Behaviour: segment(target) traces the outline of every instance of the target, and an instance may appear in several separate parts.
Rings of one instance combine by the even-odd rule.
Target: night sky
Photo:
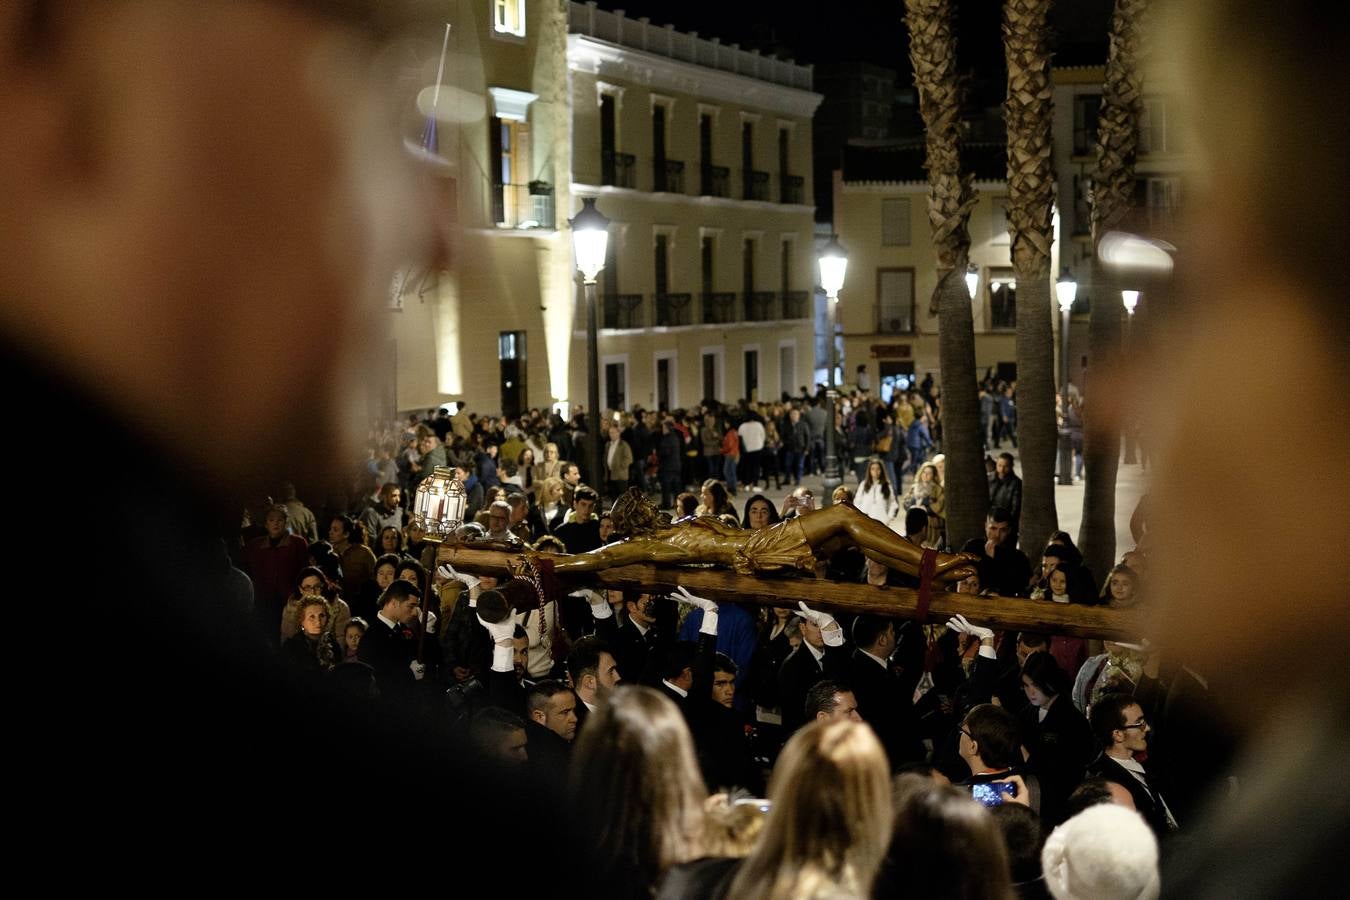
[[[719,37],[724,43],[739,42],[742,46],[793,58],[802,63],[866,61],[900,70],[902,84],[909,84],[908,35],[903,23],[903,1],[854,0],[850,3],[812,4],[823,12],[815,15],[789,11],[793,4],[760,0],[600,0],[599,7],[609,10],[622,9],[631,17],[648,16],[654,25],[672,24],[681,31],[697,30],[702,37]],[[1002,4],[996,0],[967,0],[956,4],[959,55],[962,69],[1001,94],[1003,59],[1000,30]],[[1102,63],[1104,59],[1112,0],[1065,0],[1051,13],[1060,63]]]

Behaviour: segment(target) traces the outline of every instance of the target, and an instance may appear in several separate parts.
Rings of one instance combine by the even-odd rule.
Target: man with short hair
[[[1130,792],[1134,805],[1160,839],[1178,830],[1178,825],[1146,763],[1136,759],[1136,755],[1147,753],[1150,729],[1140,704],[1128,694],[1114,693],[1101,696],[1092,706],[1090,720],[1093,733],[1103,752],[1088,768],[1088,776],[1099,778],[1121,785]]]
[[[433,474],[435,468],[448,466],[448,461],[445,449],[431,429],[423,424],[416,427],[416,440],[415,447],[418,457],[410,463],[409,489],[415,491],[422,480]]]
[[[582,484],[581,471],[577,463],[564,461],[561,466],[560,475],[563,485],[562,507],[566,510],[571,510],[573,503],[575,490]],[[551,529],[556,528],[563,520],[559,520],[549,523]]]
[[[399,579],[391,583],[380,596],[377,616],[370,623],[358,646],[357,659],[373,668],[382,699],[407,700],[415,683],[423,678],[426,669],[416,658],[417,647],[411,629],[420,609],[421,591],[415,584]]]
[[[741,463],[742,471],[741,483],[752,490],[757,487],[760,475],[762,454],[766,440],[766,432],[762,418],[756,411],[750,409],[737,429],[741,445],[742,455]]]
[[[912,689],[907,691],[901,681],[891,670],[890,657],[897,647],[897,635],[894,621],[880,616],[862,615],[854,622],[853,637],[855,649],[850,660],[849,675],[863,720],[870,724],[885,748],[893,772],[899,771],[902,766],[924,757],[917,718],[914,710]]]
[[[516,714],[497,707],[485,707],[474,715],[470,722],[468,731],[470,740],[489,762],[512,768],[526,765],[530,756],[525,722]]]
[[[808,427],[810,440],[809,452],[810,470],[812,474],[822,472],[824,465],[824,440],[827,416],[826,412],[819,398],[812,397],[802,416]]]
[[[505,501],[510,508],[509,530],[521,543],[532,543],[547,531],[537,509],[531,506],[528,499],[524,493],[512,491],[508,493]]]
[[[301,571],[308,563],[308,545],[304,538],[288,532],[288,509],[280,504],[268,509],[264,522],[266,533],[250,541],[243,549],[243,561],[255,587],[255,608],[264,636],[274,644],[280,633],[282,611]]]
[[[824,679],[811,687],[807,694],[805,705],[805,716],[807,721],[827,720],[832,721],[847,720],[857,722],[863,721],[858,710],[856,698],[847,682],[840,680]]]
[[[676,610],[672,602],[658,600],[653,594],[624,591],[623,605],[627,621],[620,625],[611,642],[620,673],[628,683],[658,687],[662,675],[659,671],[664,655],[676,640],[674,629]]]
[[[958,737],[958,754],[969,769],[969,777],[955,783],[961,786],[1008,781],[1024,763],[1017,718],[1001,707],[991,704],[981,704],[972,708],[960,722]],[[1026,800],[1035,811],[1040,812],[1040,788],[1038,780],[1031,776],[1024,776],[1023,783],[1030,795]]]
[[[799,618],[802,637],[802,642],[787,658],[779,669],[778,678],[784,733],[789,735],[806,721],[805,708],[807,694],[813,685],[828,678],[838,681],[847,674],[850,652],[846,649],[842,627],[827,613],[811,610],[803,605],[803,612]]]
[[[554,779],[565,776],[578,726],[577,708],[578,702],[572,690],[560,681],[550,679],[535,683],[527,693],[525,701],[526,718],[524,725],[529,744],[530,766],[545,779]]]
[[[1012,547],[1016,546],[1019,527],[1022,499],[1022,479],[1014,473],[1014,457],[1006,452],[1000,454],[995,462],[995,476],[990,489],[990,507],[1001,508],[1007,511],[1010,518],[1011,528],[1006,543]]]
[[[397,483],[387,482],[381,486],[377,502],[365,510],[361,516],[361,522],[365,526],[369,542],[378,544],[379,536],[385,527],[393,527],[402,532],[406,514],[401,505],[402,493]]]
[[[283,482],[279,487],[277,495],[277,502],[285,506],[288,512],[288,519],[292,532],[298,534],[311,544],[317,542],[319,538],[316,518],[314,514],[303,502],[298,499],[295,487],[291,482]]]
[[[806,459],[810,452],[811,440],[810,426],[802,418],[801,412],[795,408],[788,410],[781,437],[784,454],[784,474],[792,477],[793,485],[800,485],[804,472]]]
[[[511,516],[511,507],[505,500],[495,500],[488,506],[488,530],[486,536],[488,540],[514,544],[520,543],[520,539],[510,530]]]
[[[603,640],[593,636],[582,637],[575,643],[568,655],[566,666],[569,678],[580,704],[576,709],[579,731],[584,725],[587,717],[608,699],[610,693],[621,681],[617,664],[609,647]]]
[[[565,521],[554,530],[554,535],[562,541],[572,555],[592,551],[602,546],[598,519],[595,515],[595,508],[599,500],[597,493],[591,488],[581,484],[574,492],[572,509],[568,513]]]
[[[984,543],[973,538],[963,549],[970,552],[978,552],[985,559],[990,581],[986,586],[1002,596],[1020,596],[1025,594],[1031,577],[1031,565],[1026,555],[1015,546],[1015,527],[1011,513],[1003,507],[995,506],[990,509],[986,518]]]

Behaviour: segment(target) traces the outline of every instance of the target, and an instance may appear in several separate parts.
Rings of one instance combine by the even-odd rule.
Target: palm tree
[[[930,186],[927,210],[938,262],[938,282],[931,302],[939,317],[939,353],[941,376],[943,450],[946,455],[948,534],[955,546],[980,535],[988,503],[988,487],[984,471],[978,413],[978,403],[971,301],[965,279],[969,248],[968,217],[977,200],[971,175],[961,173],[960,109],[961,93],[957,70],[950,0],[906,0],[906,20],[910,33],[910,56],[925,130],[926,164]]]
[[[1016,328],[1018,432],[1023,478],[1021,533],[1029,537],[1022,545],[1038,555],[1044,538],[1058,527],[1053,478],[1058,435],[1054,409],[1055,370],[1050,281],[1050,259],[1055,180],[1051,159],[1053,105],[1046,23],[1052,0],[1007,0],[1004,7],[1003,34],[1008,75],[1005,114],[1008,136],[1009,229],[1011,234],[1011,253],[1017,285]]]
[[[1115,490],[1120,451],[1120,429],[1114,403],[1110,402],[1111,380],[1119,358],[1121,306],[1112,299],[1119,296],[1118,285],[1105,266],[1094,269],[1094,294],[1089,323],[1089,354],[1093,384],[1090,393],[1085,393],[1084,420],[1084,461],[1086,477],[1079,541],[1086,562],[1097,575],[1110,568],[1115,556]],[[1133,198],[1139,122],[1143,102],[1141,61],[1142,19],[1148,8],[1148,0],[1115,0],[1098,131],[1094,184],[1090,194],[1092,238],[1094,249],[1104,234],[1120,225],[1130,213]]]

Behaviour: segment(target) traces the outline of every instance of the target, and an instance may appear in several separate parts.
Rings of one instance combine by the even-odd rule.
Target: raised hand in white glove
[[[504,642],[509,644],[513,637],[516,625],[514,618],[509,616],[503,621],[498,623],[491,623],[485,620],[481,616],[476,614],[475,616],[480,624],[488,631],[495,644]]]
[[[480,583],[480,579],[474,576],[457,572],[449,563],[445,563],[436,569],[435,576],[443,581],[458,581],[468,589],[471,589]]]
[[[831,615],[822,611],[813,610],[806,605],[804,601],[799,601],[799,607],[804,618],[819,627],[825,644],[832,647],[842,646],[844,642],[843,629]]]
[[[703,611],[704,615],[700,627],[700,633],[715,636],[718,630],[719,605],[713,601],[693,595],[682,586],[677,586],[671,596],[675,599],[689,604]]]
[[[609,618],[613,613],[605,595],[599,591],[589,588],[584,588],[571,592],[568,596],[583,598],[589,603],[593,618],[600,620]]]
[[[968,634],[980,640],[992,640],[994,636],[993,630],[982,626],[971,624],[962,615],[957,615],[950,618],[947,623],[947,627],[956,632]]]
[[[713,601],[693,595],[687,589],[682,586],[678,586],[671,595],[675,599],[689,604],[708,612],[716,612],[718,609],[718,604]]]
[[[415,680],[419,681],[423,679],[425,672],[425,665],[422,663],[415,660],[410,662],[409,667],[413,674]]]

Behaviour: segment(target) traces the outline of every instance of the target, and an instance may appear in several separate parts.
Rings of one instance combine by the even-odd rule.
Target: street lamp
[[[598,491],[602,480],[602,452],[603,442],[600,434],[598,337],[599,317],[597,298],[597,276],[604,266],[607,246],[609,219],[596,209],[594,198],[584,198],[582,210],[568,222],[572,229],[576,264],[583,278],[586,305],[587,359],[587,429],[590,441],[588,467],[588,476]]]
[[[1061,324],[1060,335],[1062,348],[1061,359],[1061,400],[1064,417],[1064,426],[1060,432],[1059,463],[1059,473],[1058,484],[1063,485],[1073,485],[1072,469],[1073,455],[1068,431],[1069,395],[1069,339],[1070,313],[1076,296],[1077,284],[1067,267],[1056,284],[1056,295],[1061,314]]]
[[[838,296],[844,282],[848,263],[847,254],[837,241],[837,236],[832,236],[830,242],[821,250],[818,260],[821,285],[827,296],[827,362],[828,368],[826,402],[825,453],[825,470],[822,488],[822,506],[830,506],[834,489],[843,482],[835,436],[835,422],[837,393],[835,380],[837,367],[835,334]]]

